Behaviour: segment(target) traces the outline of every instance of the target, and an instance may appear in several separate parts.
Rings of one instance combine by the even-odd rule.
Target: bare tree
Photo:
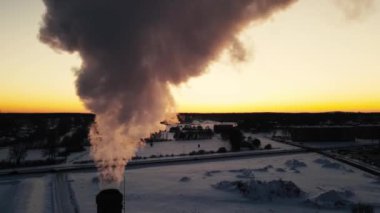
[[[14,144],[10,147],[8,155],[9,155],[9,159],[11,162],[15,162],[16,165],[18,165],[20,164],[22,160],[24,160],[27,154],[27,148],[26,144],[22,143],[23,142],[19,142]]]
[[[48,134],[47,137],[45,147],[43,151],[43,155],[48,157],[48,160],[55,160],[58,153],[58,140],[59,138],[56,131],[55,130],[51,130]]]

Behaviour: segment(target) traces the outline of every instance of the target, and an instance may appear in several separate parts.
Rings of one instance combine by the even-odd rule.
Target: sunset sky
[[[203,76],[193,79],[177,88],[171,87],[179,112],[316,112],[327,111],[359,111],[366,112],[373,111],[380,112],[380,1],[374,1],[374,5],[355,17],[349,16],[336,6],[333,0],[300,0],[288,9],[276,14],[270,20],[263,23],[254,23],[242,32],[239,37],[249,53],[246,61],[239,63],[232,63],[225,53],[218,61],[214,61]],[[44,8],[41,0],[9,0],[0,2],[0,112],[86,112],[75,92],[75,68],[80,67],[81,61],[77,54],[69,54],[55,51],[38,40],[37,36]]]

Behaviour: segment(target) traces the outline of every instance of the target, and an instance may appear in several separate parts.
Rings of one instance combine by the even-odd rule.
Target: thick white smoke
[[[369,14],[370,11],[374,9],[374,0],[333,0],[336,6],[340,9],[341,9],[344,15],[347,20],[356,20],[368,14]]]
[[[44,0],[47,9],[40,33],[40,40],[52,47],[70,52],[78,52],[83,62],[76,82],[78,94],[88,109],[96,114],[96,124],[91,132],[92,156],[98,167],[103,184],[118,183],[123,180],[124,167],[133,156],[140,145],[140,140],[159,128],[159,122],[175,112],[175,105],[169,90],[169,85],[177,85],[193,77],[201,75],[210,62],[217,59],[221,52],[228,47],[231,51],[231,56],[238,61],[245,59],[244,50],[235,37],[243,28],[253,21],[263,21],[275,12],[285,8],[296,0],[127,0],[106,1],[102,0]]]
[[[228,49],[234,61],[245,60],[245,52],[243,47],[235,37],[243,28],[253,21],[263,21],[274,13],[291,5],[296,0],[115,0],[111,1],[99,0],[44,0],[47,9],[40,32],[40,40],[54,48],[70,52],[78,52],[83,62],[76,82],[78,94],[88,109],[96,114],[96,123],[91,131],[91,154],[99,169],[102,185],[117,184],[123,180],[124,168],[141,144],[141,139],[160,128],[159,122],[175,114],[175,105],[168,86],[186,82],[189,78],[201,75],[210,62],[217,59],[223,50]],[[371,7],[373,0],[333,0],[345,11],[348,18],[355,18],[361,15]]]

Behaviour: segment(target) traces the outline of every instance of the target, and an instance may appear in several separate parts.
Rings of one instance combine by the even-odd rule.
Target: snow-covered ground
[[[0,212],[9,213],[45,213],[52,212],[51,190],[50,181],[51,179],[49,174],[44,176],[37,177],[27,177],[23,176],[17,177],[0,178]]]
[[[145,157],[149,157],[153,155],[159,156],[160,155],[170,155],[172,154],[177,155],[184,154],[188,154],[193,151],[205,150],[206,151],[217,151],[220,147],[224,147],[228,150],[230,149],[230,145],[228,141],[222,140],[219,135],[211,139],[203,140],[189,140],[177,141],[157,142],[153,143],[153,147],[148,143],[143,147],[140,148],[136,154],[136,156]],[[67,163],[81,161],[85,161],[92,160],[89,153],[90,147],[86,147],[86,150],[82,152],[71,153],[67,159]],[[42,150],[36,149],[28,150],[26,158],[23,160],[42,160],[47,158],[43,154]],[[9,148],[2,148],[0,151],[0,161],[4,160],[8,160],[8,156]]]
[[[216,152],[219,148],[224,147],[228,150],[230,150],[230,145],[228,141],[221,139],[220,135],[215,135],[212,139],[200,140],[188,140],[178,141],[156,142],[152,146],[148,143],[137,151],[136,156],[143,157],[149,157],[153,155],[157,156],[188,154],[193,151],[197,151],[201,150],[208,151],[214,151]],[[250,136],[253,138],[258,138],[261,142],[261,147],[271,143],[272,149],[279,150],[290,150],[299,149],[297,147],[285,144],[272,140],[264,134],[256,134],[244,133],[246,137]],[[89,148],[87,148],[86,151],[73,154],[69,155],[67,162],[74,162],[87,161],[91,160],[89,152]]]
[[[148,143],[137,151],[136,156],[147,157],[154,155],[169,155],[173,154],[175,155],[184,154],[188,154],[193,151],[205,150],[206,151],[214,151],[216,152],[219,148],[224,147],[228,150],[230,149],[230,145],[228,141],[221,139],[218,134],[211,139],[201,140],[183,140],[177,141],[159,142],[153,143],[153,147]]]
[[[190,162],[179,164],[147,167],[143,166],[127,169],[125,173],[126,181],[126,212],[172,212],[176,213],[235,212],[349,212],[349,206],[358,202],[372,204],[378,212],[380,208],[380,178],[339,162],[314,153],[271,156],[256,156],[233,159],[225,159],[211,160],[207,162]],[[88,172],[58,173],[54,174],[9,176],[0,177],[0,212],[36,212],[59,212],[56,208],[74,212],[76,208],[81,212],[96,212],[95,196],[100,190],[96,171]],[[208,151],[215,151],[221,147],[229,148],[229,143],[216,136],[212,140],[178,141],[155,143],[152,147],[148,144],[140,150],[137,155],[144,156],[188,153],[202,149]],[[261,139],[261,145],[271,144],[274,149],[281,150],[295,149],[295,147],[274,141],[262,134],[248,134],[244,136]],[[90,159],[88,150],[69,156],[68,163]],[[119,188],[123,192],[124,185]]]
[[[136,156],[143,157],[150,157],[153,155],[157,156],[189,154],[190,152],[202,150],[207,151],[212,151],[216,152],[219,148],[223,147],[230,151],[230,145],[228,140],[222,140],[220,134],[216,134],[213,138],[202,140],[187,140],[159,142],[155,142],[151,145],[148,143],[137,151]],[[259,138],[261,142],[261,148],[270,143],[273,149],[281,149],[283,150],[298,149],[297,147],[274,141],[270,139],[270,134],[260,134],[244,133],[245,137]],[[66,163],[70,163],[93,160],[92,159],[89,152],[90,148],[86,146],[86,150],[81,152],[71,153],[67,158]],[[27,150],[27,154],[24,160],[26,161],[41,160],[46,160],[47,157],[43,155],[43,150],[38,149]],[[236,123],[228,122],[204,121],[200,122],[196,120],[192,125],[201,125],[203,128],[207,127],[213,129],[215,124],[228,124],[236,126]],[[0,148],[0,161],[7,161],[9,157],[9,148]],[[168,125],[166,130],[170,129],[171,125]],[[72,135],[72,132],[67,133]],[[187,123],[182,125],[188,125]]]
[[[348,205],[359,202],[368,203],[375,206],[379,211],[380,201],[380,184],[377,178],[362,171],[326,158],[318,154],[308,153],[282,156],[260,157],[244,159],[165,166],[126,170],[126,212],[254,212],[349,212],[348,207],[334,208],[335,205]],[[69,177],[80,212],[94,212],[96,208],[94,201],[96,194],[99,190],[96,172],[90,173],[71,173]],[[286,198],[288,191],[294,191],[296,186],[302,193],[298,196]]]
[[[139,167],[135,169],[126,169],[126,212],[271,212],[349,212],[348,206],[352,203],[364,202],[375,206],[376,210],[380,210],[380,179],[357,169],[314,153],[274,156],[264,156],[248,158],[220,160],[153,167]],[[96,212],[95,196],[99,191],[97,173],[93,172],[78,172],[68,174],[68,181],[65,173],[49,174],[38,176],[20,176],[0,177],[0,212],[52,212],[58,206],[67,210],[77,208],[81,212]],[[335,205],[343,205],[343,208],[335,208]],[[119,188],[123,191],[123,185]]]
[[[221,140],[219,136],[216,136],[211,139],[205,140],[194,140],[174,141],[158,142],[154,142],[152,147],[148,142],[144,147],[142,147],[137,151],[136,156],[145,157],[149,157],[153,155],[159,156],[160,155],[172,155],[188,154],[193,151],[205,150],[206,151],[217,151],[220,147],[224,147],[228,150],[230,149],[230,145],[228,141]],[[91,150],[88,148],[83,152],[75,153],[75,156],[69,156],[67,162],[77,162],[93,160],[92,159],[89,152]]]
[[[84,158],[89,159],[90,156],[89,155],[90,147],[85,147],[85,150],[80,152],[71,153],[69,154],[71,155],[67,156],[66,163],[71,163],[76,161],[80,161],[84,159]]]
[[[38,160],[42,160],[46,159],[46,156],[43,155],[43,150],[41,149],[30,149],[29,151],[28,149],[26,156],[24,160],[27,161]],[[4,160],[4,161],[9,159],[9,148],[1,148],[0,151],[0,161]]]

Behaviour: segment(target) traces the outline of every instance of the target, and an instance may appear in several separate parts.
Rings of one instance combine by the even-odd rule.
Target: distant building
[[[214,132],[216,133],[220,133],[227,132],[233,129],[234,127],[234,125],[232,124],[218,124],[214,125]]]
[[[174,138],[177,140],[195,140],[210,139],[213,137],[214,133],[209,127],[203,128],[203,127],[199,125],[197,126],[189,125],[185,125],[185,126],[181,128],[179,127],[170,129],[170,132],[174,132]]]
[[[174,140],[174,133],[165,131],[160,131],[158,132],[152,133],[149,139],[146,140],[149,142],[157,142],[166,141],[170,141]]]

